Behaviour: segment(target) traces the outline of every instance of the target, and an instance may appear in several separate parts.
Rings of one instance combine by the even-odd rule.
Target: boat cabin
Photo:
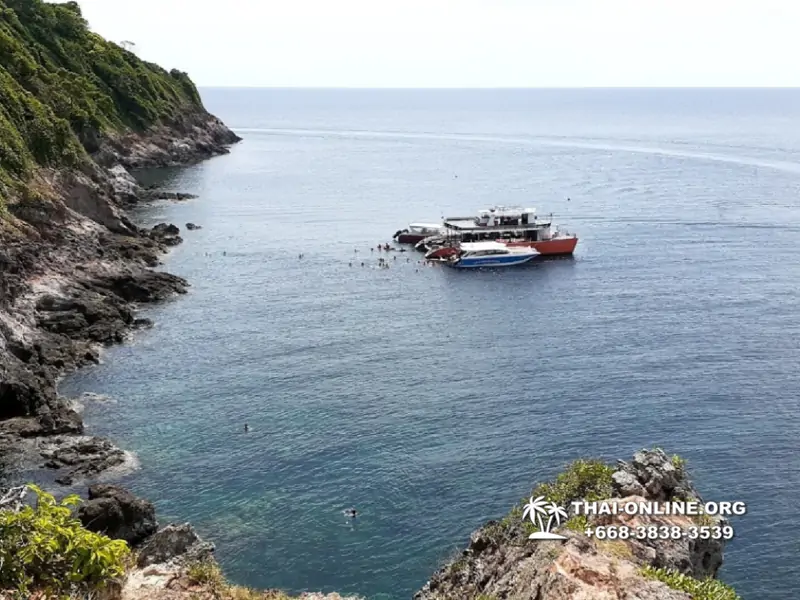
[[[496,239],[502,237],[525,237],[529,239],[541,239],[545,236],[536,232],[550,227],[550,219],[538,220],[534,208],[511,208],[499,207],[479,211],[478,217],[456,217],[446,219],[443,224],[446,229],[464,235],[474,234],[474,239]],[[531,235],[524,235],[529,231]]]
[[[497,242],[490,242],[482,242],[464,243],[460,244],[461,257],[471,257],[488,256],[509,254],[510,252],[509,248],[504,244]]]
[[[483,227],[522,226],[534,223],[536,218],[535,209],[531,208],[526,209],[518,208],[508,208],[499,206],[486,210],[479,211],[478,216],[475,222],[478,226]]]
[[[415,234],[423,234],[434,235],[441,232],[442,226],[441,224],[422,223],[410,223],[408,227],[408,232]]]

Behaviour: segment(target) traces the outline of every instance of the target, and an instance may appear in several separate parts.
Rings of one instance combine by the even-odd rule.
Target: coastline
[[[137,330],[153,325],[148,319],[137,318],[137,307],[186,293],[190,282],[158,269],[169,249],[182,242],[179,227],[166,223],[144,230],[130,220],[127,210],[150,200],[184,200],[194,196],[180,192],[141,188],[128,169],[186,166],[229,152],[229,146],[242,141],[217,118],[201,109],[145,133],[110,137],[92,157],[89,174],[66,171],[42,171],[33,184],[46,191],[49,203],[37,206],[37,215],[24,202],[10,207],[15,227],[0,228],[0,264],[4,267],[0,273],[0,372],[4,402],[0,411],[0,480],[14,481],[14,473],[40,471],[60,485],[76,486],[131,464],[131,454],[115,446],[111,441],[87,434],[82,418],[70,399],[58,395],[58,382],[66,375],[86,365],[99,363],[101,349],[124,341]]]
[[[567,543],[526,544],[527,526],[514,511],[500,522],[490,522],[472,535],[468,547],[459,558],[444,567],[414,596],[416,600],[487,600],[500,597],[521,600],[540,598],[614,597],[620,590],[627,598],[689,600],[686,590],[669,586],[673,571],[693,581],[714,577],[722,561],[723,543],[707,547],[675,542],[661,544],[603,543],[585,538],[580,531],[565,532]],[[123,247],[114,237],[100,249],[120,251],[111,258],[78,263],[63,253],[75,248],[69,244],[27,282],[30,288],[4,311],[3,319],[16,315],[20,334],[33,344],[41,365],[41,346],[49,341],[74,363],[45,363],[58,378],[99,358],[98,345],[119,343],[137,329],[151,324],[135,317],[139,303],[157,302],[185,292],[190,282],[154,269],[171,247],[181,243],[179,228],[164,223],[146,231],[131,223],[134,233]],[[201,540],[189,525],[169,525],[159,530],[153,506],[118,487],[93,485],[89,491],[89,500],[77,512],[86,526],[96,527],[114,538],[127,540],[139,553],[138,566],[128,574],[120,592],[123,599],[134,600],[157,597],[170,600],[200,597],[227,599],[227,592],[207,591],[191,574],[197,561],[213,563],[213,545]],[[106,446],[101,438],[78,436],[85,431],[78,412],[58,395],[42,414],[2,421],[6,437],[17,434],[17,442],[50,443],[60,440],[52,458],[73,486],[114,473],[121,449]],[[653,452],[636,457],[627,472],[637,485],[617,486],[612,498],[661,500],[673,496],[698,495],[682,473],[678,484],[665,484],[677,477],[669,468],[672,463],[663,453]],[[113,164],[108,175],[131,195],[128,206],[160,195],[157,191],[139,189],[125,168]],[[79,240],[94,239],[97,230],[78,212],[73,226],[85,234]],[[657,525],[688,527],[690,522],[662,518]],[[115,513],[125,514],[135,506],[135,520],[116,520]],[[258,597],[272,600],[289,598],[269,591]],[[72,426],[76,429],[55,433],[46,427],[52,422],[56,430]],[[120,250],[130,248],[135,241],[137,250],[128,255]],[[81,325],[60,331],[64,323]],[[336,599],[338,595],[301,597]],[[87,315],[103,317],[89,323]],[[128,216],[120,209],[120,219]],[[98,306],[109,309],[101,313]]]

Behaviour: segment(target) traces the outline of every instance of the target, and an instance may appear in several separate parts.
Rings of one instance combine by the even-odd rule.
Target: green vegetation
[[[124,574],[129,549],[124,541],[112,540],[105,536],[86,530],[72,514],[72,508],[81,501],[77,496],[68,496],[59,505],[53,497],[34,486],[29,486],[37,497],[36,507],[26,506],[18,512],[8,510],[0,511],[0,589],[12,590],[21,597],[27,598],[31,590],[46,590],[61,597],[76,592],[100,589]]]
[[[613,467],[599,460],[592,459],[588,460],[579,459],[570,464],[553,482],[538,485],[532,492],[533,497],[543,496],[550,502],[566,507],[573,501],[584,500],[588,502],[594,502],[610,498],[612,494],[612,475],[614,471]]]
[[[696,524],[700,526],[713,526],[717,524],[717,520],[713,517],[704,513],[699,514],[691,516],[692,521]]]
[[[570,530],[580,533],[584,533],[589,525],[588,518],[586,515],[578,514],[568,519],[564,524],[564,527]]]
[[[686,460],[678,455],[673,455],[671,458],[671,462],[674,468],[680,473],[684,473],[686,465]]]
[[[221,570],[215,562],[208,560],[204,560],[189,565],[187,572],[187,576],[191,584],[206,586],[214,590],[220,590],[224,588],[226,584]]]
[[[86,159],[86,154],[97,150],[104,135],[114,132],[143,130],[155,124],[172,120],[188,109],[203,109],[199,94],[187,74],[175,70],[168,72],[156,65],[142,61],[132,53],[90,31],[77,3],[52,4],[37,0],[0,0],[0,212],[5,197],[21,191],[37,166],[77,167]]]
[[[537,485],[531,492],[531,497],[543,496],[548,501],[568,509],[572,501],[583,500],[594,502],[612,497],[612,476],[614,468],[600,460],[592,459],[580,459],[571,463],[552,481]],[[514,527],[521,526],[526,536],[539,530],[538,526],[529,519],[522,519],[525,504],[530,500],[524,497],[521,502],[513,507],[505,517],[491,528],[488,534],[496,536],[504,534]],[[588,523],[585,516],[574,516],[565,522],[564,526],[575,531],[584,531]]]
[[[693,600],[742,600],[732,588],[717,580],[712,579],[698,580],[675,571],[654,568],[646,565],[641,570],[642,575],[647,578],[663,582],[672,589],[688,593]]]

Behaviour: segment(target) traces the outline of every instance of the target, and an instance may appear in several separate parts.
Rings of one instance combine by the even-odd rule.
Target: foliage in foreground
[[[37,166],[74,167],[86,159],[86,152],[95,152],[102,134],[113,131],[142,130],[154,124],[171,120],[187,108],[202,108],[200,96],[187,74],[175,70],[168,72],[156,65],[142,61],[136,55],[90,31],[76,2],[54,4],[36,0],[0,0],[0,206],[13,189],[19,194]]]
[[[698,580],[678,572],[649,566],[643,566],[640,571],[645,578],[660,581],[672,589],[689,594],[693,600],[742,600],[731,587],[715,579]]]
[[[67,595],[78,590],[89,590],[102,588],[110,581],[123,575],[129,550],[125,542],[86,530],[73,515],[72,508],[81,501],[77,496],[70,496],[57,503],[54,497],[31,484],[30,488],[37,496],[36,506],[26,506],[17,512],[8,510],[0,511],[0,589],[13,590],[21,597],[27,598],[30,589],[43,589],[57,595]]]
[[[261,591],[228,584],[219,566],[212,560],[204,560],[188,565],[187,576],[189,584],[202,587],[205,592],[210,592],[215,600],[297,600],[296,598],[288,595],[284,592],[279,590],[267,590]]]

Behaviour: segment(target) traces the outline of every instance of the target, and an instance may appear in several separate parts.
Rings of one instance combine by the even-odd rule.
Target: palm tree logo
[[[525,504],[522,517],[523,521],[527,516],[531,521],[540,530],[529,535],[529,539],[544,540],[561,540],[566,539],[564,536],[549,532],[554,523],[556,527],[561,524],[562,518],[565,519],[569,516],[563,508],[552,502],[547,502],[544,496],[540,496],[534,499],[531,495],[528,503]],[[543,522],[545,517],[547,517],[547,523]]]

